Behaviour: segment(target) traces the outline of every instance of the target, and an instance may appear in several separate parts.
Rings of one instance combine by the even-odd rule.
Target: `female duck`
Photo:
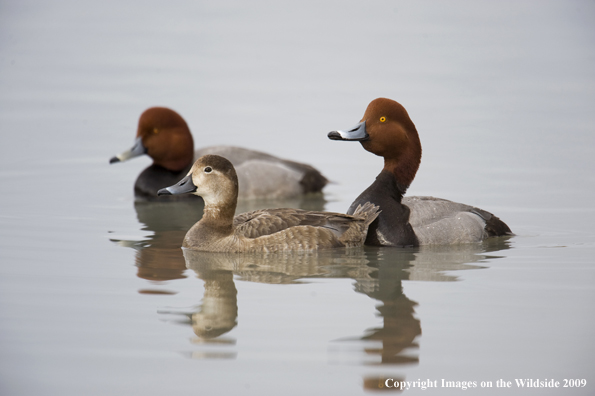
[[[134,189],[136,198],[142,200],[157,200],[157,191],[176,182],[187,174],[194,160],[206,154],[217,154],[229,158],[236,168],[241,187],[239,193],[240,199],[286,199],[309,193],[320,193],[328,181],[319,171],[309,165],[282,159],[265,153],[232,146],[216,146],[200,149],[194,152],[192,135],[184,119],[173,110],[161,107],[152,107],[143,112],[139,120],[136,139],[132,148],[112,158],[109,163],[121,162],[145,154],[149,155],[153,160],[153,164],[144,170],[137,178]]]
[[[370,202],[379,206],[382,211],[375,222],[371,224],[365,244],[380,246],[410,246],[478,242],[489,237],[507,235],[512,235],[510,228],[493,214],[478,208],[433,197],[403,197],[414,178],[421,161],[421,145],[417,131],[403,106],[391,99],[379,98],[370,103],[360,123],[350,130],[329,132],[328,137],[333,140],[359,141],[366,150],[384,158],[384,167],[374,183],[363,192],[352,204],[347,213],[352,213],[361,202]]]
[[[234,217],[237,203],[238,189],[238,180],[235,169],[230,161],[218,155],[206,155],[196,161],[187,176],[172,186],[159,190],[158,195],[171,195],[189,193],[202,197],[205,203],[203,218],[189,230],[184,239],[183,247],[201,251],[218,252],[260,252],[305,251],[325,248],[363,246],[368,227],[378,214],[378,207],[367,203],[355,209],[352,216],[338,213],[318,212],[295,209],[279,209],[259,210],[242,214]]]

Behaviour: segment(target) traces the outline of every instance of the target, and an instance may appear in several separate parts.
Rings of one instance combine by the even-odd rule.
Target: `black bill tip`
[[[111,164],[115,163],[120,162],[120,159],[117,157],[116,156],[112,157],[109,161],[110,165]]]
[[[328,133],[328,138],[332,140],[343,140],[343,139],[339,133],[340,132],[334,131],[332,131]]]

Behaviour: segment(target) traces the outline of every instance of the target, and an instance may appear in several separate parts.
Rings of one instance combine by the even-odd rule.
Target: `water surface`
[[[464,381],[477,384],[463,392],[485,394],[480,383],[492,384],[489,394],[593,394],[595,282],[594,191],[595,59],[594,5],[590,1],[535,2],[315,2],[283,3],[116,1],[93,3],[24,0],[0,5],[0,393],[10,395],[199,394],[363,394],[379,388],[388,380],[436,382],[440,387],[406,393],[461,394]],[[110,167],[109,158],[132,144],[138,117],[145,108],[158,105],[174,108],[187,119],[197,145],[232,144],[266,151],[314,165],[335,182],[326,188],[324,199],[243,203],[239,211],[278,205],[344,212],[355,197],[373,181],[383,162],[354,143],[328,141],[326,133],[358,123],[369,101],[385,96],[403,103],[418,128],[424,150],[422,164],[408,194],[436,196],[475,205],[499,215],[517,235],[470,246],[408,249],[373,248],[266,257],[225,257],[194,254],[179,249],[184,232],[202,213],[199,205],[134,203],[133,180],[151,162],[146,157]],[[586,387],[567,389],[519,389],[514,379],[586,379]],[[496,388],[499,379],[512,382],[511,389]],[[442,379],[455,383],[455,388],[442,387]]]

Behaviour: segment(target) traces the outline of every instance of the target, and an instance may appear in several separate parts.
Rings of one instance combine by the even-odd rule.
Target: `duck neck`
[[[385,190],[389,192],[393,199],[400,203],[409,186],[409,184],[402,181],[394,171],[389,169],[385,166],[377,177],[374,184],[378,184],[383,186]]]
[[[390,170],[383,169],[377,177],[373,184],[369,187],[353,202],[348,211],[348,214],[353,214],[358,206],[367,202],[371,202],[380,207],[381,212],[376,220],[370,224],[365,244],[373,246],[416,246],[418,243],[414,232],[409,222],[410,209],[402,203],[402,198],[406,191],[408,186],[400,182]]]
[[[190,248],[202,248],[231,235],[233,231],[233,217],[235,209],[235,205],[219,206],[205,203],[203,217],[188,231],[184,239],[183,247]]]
[[[408,189],[414,178],[420,163],[419,157],[408,158],[409,156],[404,155],[396,159],[390,158],[385,158],[384,167],[380,175],[385,174],[390,175],[400,196],[399,202]]]
[[[237,198],[227,204],[214,204],[205,202],[204,213],[202,219],[200,220],[200,224],[207,227],[213,231],[218,233],[227,235],[232,232],[233,225],[233,221],[237,204]]]
[[[401,183],[395,176],[393,172],[383,169],[377,177],[375,181],[370,188],[375,188],[377,190],[383,191],[393,199],[400,203],[409,186]]]

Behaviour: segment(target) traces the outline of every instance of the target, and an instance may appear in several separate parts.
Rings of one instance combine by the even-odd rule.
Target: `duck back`
[[[421,245],[450,244],[479,242],[488,237],[511,235],[512,233],[509,227],[497,217],[491,213],[476,207],[439,198],[418,196],[404,197],[402,203],[410,208],[410,216],[409,221],[412,226]]]

